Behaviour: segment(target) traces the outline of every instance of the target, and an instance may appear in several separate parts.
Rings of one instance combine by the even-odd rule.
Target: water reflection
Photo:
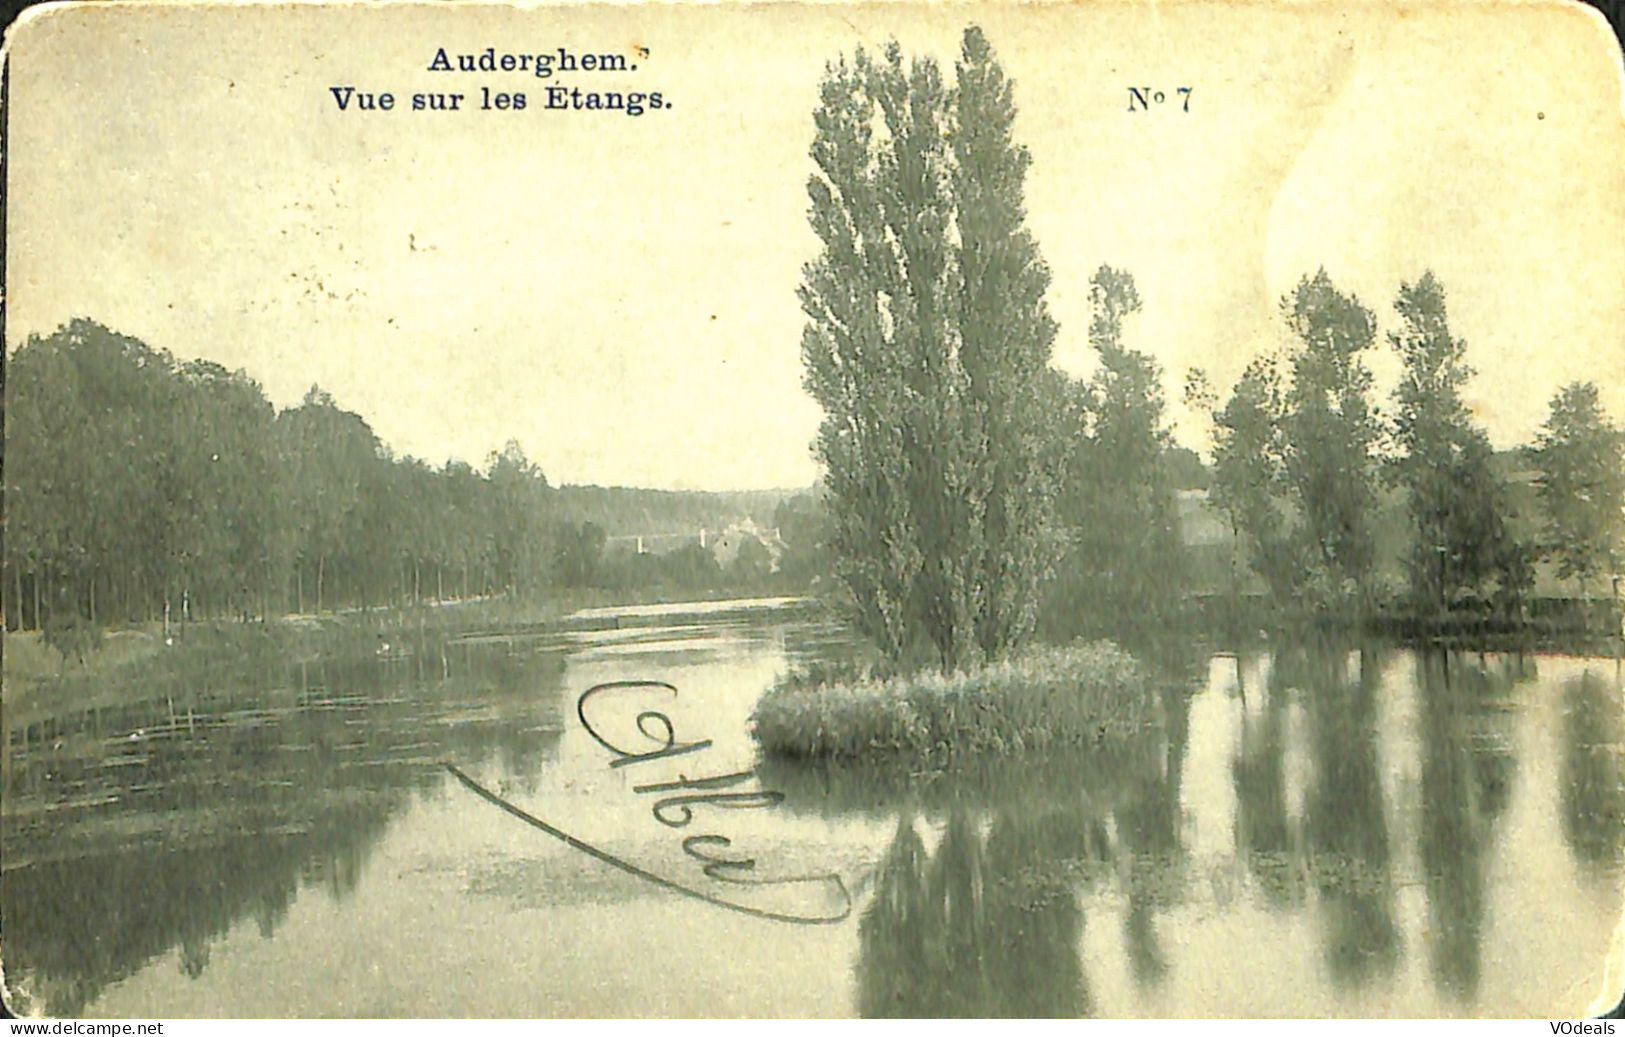
[[[1267,903],[1275,909],[1300,904],[1305,893],[1299,867],[1301,852],[1296,827],[1289,818],[1285,757],[1287,742],[1286,731],[1289,694],[1282,678],[1285,671],[1271,669],[1270,678],[1251,689],[1257,710],[1249,711],[1244,708],[1236,750],[1231,763],[1232,785],[1236,802],[1235,823],[1236,844]],[[1235,681],[1243,703],[1248,699],[1247,662],[1239,653],[1235,658]]]
[[[928,853],[912,816],[902,818],[880,870],[872,901],[860,920],[859,1011],[864,1017],[1077,1017],[1090,1014],[1090,1001],[1079,950],[1083,916],[1062,861],[1070,818],[1054,815],[1036,820],[1002,812],[984,826],[958,810],[948,818],[935,853]]]
[[[1358,653],[1355,673],[1349,673],[1354,654],[1339,646],[1327,645],[1288,654],[1276,661],[1283,678],[1301,687],[1309,725],[1308,747],[1314,773],[1304,803],[1305,842],[1310,872],[1323,915],[1324,955],[1335,982],[1362,986],[1392,972],[1401,949],[1393,913],[1394,892],[1389,833],[1378,747],[1376,688],[1380,662],[1372,650]]]
[[[1165,737],[1153,758],[1154,764],[1126,781],[1126,790],[1113,813],[1114,826],[1127,868],[1128,909],[1124,916],[1124,935],[1134,978],[1141,986],[1159,984],[1169,968],[1155,926],[1155,912],[1177,902],[1182,892],[1186,862],[1181,839],[1181,784],[1188,741],[1191,694],[1185,685],[1171,682],[1162,688]]]
[[[437,766],[448,757],[544,818],[567,818],[631,859],[672,848],[663,828],[653,841],[605,816],[597,796],[625,793],[573,723],[575,695],[598,680],[658,676],[692,691],[693,728],[750,754],[742,718],[784,658],[838,658],[851,644],[814,625],[706,628],[553,642],[505,636],[234,672],[215,670],[142,691],[145,702],[32,728],[6,781],[4,871],[0,883],[8,978],[33,992],[33,1009],[68,1015],[144,1007],[184,991],[176,1008],[246,1005],[231,984],[247,961],[290,990],[314,967],[335,975],[302,991],[307,1014],[414,1010],[419,988],[445,982],[433,1004],[476,1014],[610,1014],[667,1001],[675,968],[716,978],[717,1004],[772,1011],[777,1003],[874,1016],[1073,1016],[1132,1013],[1353,1014],[1573,1014],[1517,967],[1536,952],[1573,987],[1613,923],[1596,906],[1619,897],[1625,860],[1625,707],[1613,662],[1542,657],[1543,675],[1519,657],[1424,654],[1306,638],[1253,656],[1201,658],[1193,684],[1187,652],[1171,654],[1158,728],[1112,751],[958,761],[946,773],[881,763],[825,768],[763,762],[759,782],[787,796],[780,806],[731,819],[777,864],[838,869],[855,896],[850,920],[808,933],[618,885],[596,861],[524,837],[494,815],[473,816]],[[409,924],[439,925],[433,947],[398,935]],[[745,1003],[745,983],[782,993]],[[488,979],[471,993],[462,977],[477,966]],[[556,934],[569,930],[577,943],[559,956]]]
[[[1400,875],[1393,820],[1398,789],[1385,784],[1401,765],[1391,733],[1404,706],[1395,689],[1414,690],[1420,775],[1417,856],[1428,921],[1421,938],[1434,988],[1464,1004],[1478,999],[1496,823],[1507,810],[1519,770],[1512,728],[1518,715],[1516,686],[1534,679],[1533,663],[1521,658],[1408,653],[1399,659],[1373,646],[1307,641],[1262,660],[1234,659],[1237,724],[1229,758],[1236,850],[1263,903],[1273,911],[1313,910],[1325,974],[1339,989],[1363,990],[1393,981],[1406,955],[1397,906]],[[1146,991],[1165,985],[1178,965],[1158,930],[1158,918],[1189,896],[1193,862],[1182,835],[1192,695],[1168,684],[1163,736],[1108,769],[1048,759],[1025,780],[1053,790],[1055,772],[1070,773],[1082,785],[1081,809],[1041,815],[1014,792],[987,791],[988,775],[936,777],[927,795],[869,780],[870,801],[823,778],[798,790],[843,808],[879,812],[902,797],[917,804],[901,816],[863,922],[862,1011],[869,1015],[1084,1014],[1092,1010],[1086,963],[1078,957],[1084,909],[1078,894],[1105,876],[1122,900],[1122,947],[1134,985]],[[1593,673],[1567,684],[1565,811],[1576,853],[1617,860],[1625,798],[1618,762],[1619,702]],[[940,845],[928,852],[931,816],[943,818]]]
[[[1368,645],[1357,652],[1333,642],[1276,653],[1262,687],[1253,688],[1255,708],[1244,713],[1232,763],[1237,843],[1267,904],[1281,910],[1301,904],[1307,886],[1316,892],[1328,971],[1339,984],[1360,988],[1394,972],[1405,948],[1395,916],[1395,866],[1389,817],[1394,807],[1382,779],[1402,761],[1382,758],[1382,712],[1399,707],[1382,675],[1391,662]],[[1516,656],[1497,657],[1493,664],[1465,655],[1414,653],[1407,671],[1416,694],[1420,778],[1418,847],[1429,921],[1424,941],[1435,986],[1466,1002],[1478,994],[1487,864],[1492,856],[1495,823],[1507,807],[1518,765],[1513,749],[1513,685],[1534,678],[1533,663]],[[1304,711],[1308,772],[1301,822],[1292,816],[1288,755],[1294,703]]]
[[[40,1008],[54,1016],[77,1016],[104,988],[179,945],[181,971],[196,979],[209,963],[210,946],[241,918],[253,917],[263,938],[273,937],[311,871],[322,873],[325,887],[347,893],[359,878],[359,862],[387,825],[393,802],[378,799],[313,817],[303,831],[269,835],[225,834],[196,847],[146,843],[115,852],[38,863],[6,872],[3,887],[8,979],[21,982]]]
[[[1137,982],[1155,985],[1170,968],[1156,924],[1158,914],[1181,901],[1188,861],[1181,837],[1181,793],[1192,701],[1189,687],[1170,683],[1164,690],[1164,725],[1112,753],[1057,754],[1025,759],[963,761],[947,772],[911,774],[907,767],[822,768],[767,763],[762,768],[763,781],[785,790],[789,809],[831,816],[887,816],[895,819],[891,841],[874,871],[872,894],[859,922],[858,1012],[866,1017],[1079,1017],[1093,1014],[1095,1006],[1082,952],[1085,917],[1082,895],[1121,886],[1127,898],[1122,933]]]
[[[1493,675],[1461,656],[1432,653],[1417,657],[1414,668],[1421,705],[1420,741],[1422,778],[1420,850],[1428,908],[1430,969],[1438,987],[1463,1001],[1471,1001],[1479,989],[1486,896],[1486,871],[1492,850],[1495,823],[1504,811],[1516,763],[1510,733],[1511,712],[1504,701],[1510,674]]]
[[[553,753],[560,732],[553,715],[563,667],[556,654],[506,646],[476,650],[435,645],[409,659],[379,659],[374,653],[236,675],[229,684],[210,672],[205,686],[168,688],[158,700],[40,726],[33,742],[15,754],[6,789],[5,867],[0,886],[8,980],[25,990],[35,1009],[56,1016],[77,1016],[107,987],[175,948],[182,973],[198,979],[209,966],[212,946],[241,920],[251,917],[264,939],[272,939],[302,890],[317,890],[340,902],[360,885],[369,856],[394,818],[411,799],[441,786],[440,759],[492,760],[514,781],[534,776]]]
[[[1594,873],[1618,867],[1625,858],[1625,700],[1617,674],[1610,678],[1591,668],[1564,683],[1562,735],[1563,757],[1560,780],[1563,832],[1572,855]]]

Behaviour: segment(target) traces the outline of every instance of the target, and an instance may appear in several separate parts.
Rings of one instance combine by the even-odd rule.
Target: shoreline
[[[316,614],[288,614],[265,621],[203,620],[184,625],[173,623],[167,639],[159,622],[107,630],[102,645],[79,662],[68,662],[43,642],[41,631],[5,632],[0,687],[4,733],[84,711],[121,707],[141,702],[144,696],[130,694],[129,682],[138,678],[155,686],[187,667],[220,663],[310,661],[328,656],[374,654],[385,660],[412,653],[413,645],[434,638],[449,642],[486,636],[528,636],[657,626],[675,621],[730,620],[770,614],[811,615],[825,607],[812,597],[737,597],[721,593],[707,599],[688,594],[637,596],[640,600],[601,604],[605,594],[567,594],[548,602],[514,602],[499,598],[477,598],[413,606],[339,610]]]

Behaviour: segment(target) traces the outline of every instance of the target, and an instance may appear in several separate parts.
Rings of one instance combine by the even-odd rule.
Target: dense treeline
[[[830,66],[815,114],[810,220],[822,250],[806,268],[799,296],[808,319],[802,341],[807,389],[826,411],[814,448],[826,470],[833,561],[859,626],[891,661],[931,654],[947,669],[1000,655],[1025,638],[1038,622],[1038,588],[1047,568],[1055,498],[1055,438],[1044,433],[1054,402],[1042,396],[1056,327],[1044,303],[1050,276],[1024,223],[1021,194],[1029,156],[1012,138],[1012,91],[983,34],[968,28],[951,81],[931,58],[906,60],[894,42],[876,59],[861,51]]]
[[[1065,396],[1058,433],[1064,444],[1058,512],[1063,548],[1045,598],[1046,634],[1065,635],[1085,628],[1120,633],[1126,626],[1147,627],[1165,623],[1179,604],[1189,576],[1174,493],[1206,481],[1195,455],[1174,445],[1165,418],[1160,367],[1148,355],[1129,346],[1124,325],[1142,306],[1132,275],[1103,265],[1091,279],[1092,318],[1088,336],[1099,363],[1090,380],[1064,379]]]
[[[1201,488],[1228,522],[1248,574],[1232,571],[1229,586],[1261,585],[1271,606],[1281,613],[1335,615],[1357,623],[1378,612],[1422,619],[1461,612],[1522,622],[1542,564],[1556,580],[1573,580],[1582,599],[1625,569],[1625,436],[1602,410],[1594,383],[1574,383],[1559,390],[1534,444],[1498,455],[1463,399],[1473,374],[1465,343],[1449,329],[1445,288],[1430,271],[1398,288],[1393,306],[1397,320],[1384,339],[1400,363],[1400,376],[1386,400],[1379,398],[1369,364],[1379,343],[1378,317],[1357,298],[1340,292],[1323,269],[1305,278],[1280,301],[1291,344],[1250,362],[1222,406],[1201,370],[1187,372],[1186,401],[1212,415],[1215,451]],[[1141,308],[1131,275],[1102,266],[1091,285],[1095,311],[1089,334],[1101,364],[1088,384],[1068,380],[1071,407],[1061,432],[1071,443],[1058,512],[1067,545],[1050,586],[1051,631],[1155,626],[1174,618],[1196,575],[1193,552],[1181,539],[1175,491],[1196,485],[1167,430],[1158,364],[1124,344],[1123,319]]]
[[[1248,366],[1221,407],[1199,371],[1193,373],[1187,396],[1212,413],[1215,443],[1211,490],[1277,607],[1360,616],[1379,608],[1429,616],[1463,610],[1521,620],[1543,561],[1560,579],[1577,578],[1582,597],[1595,587],[1596,577],[1620,573],[1625,530],[1625,438],[1600,408],[1595,384],[1574,383],[1559,390],[1536,443],[1515,453],[1535,486],[1538,515],[1519,515],[1517,488],[1464,402],[1463,392],[1474,373],[1466,359],[1467,345],[1450,330],[1444,287],[1431,272],[1399,287],[1393,305],[1398,325],[1385,336],[1402,367],[1386,409],[1379,404],[1369,363],[1377,342],[1377,317],[1357,297],[1341,292],[1323,270],[1302,280],[1281,304],[1295,342],[1283,352],[1261,356]],[[1404,515],[1405,528],[1387,537],[1381,527],[1390,509]]]
[[[75,320],[52,335],[32,338],[9,359],[4,582],[7,621],[13,628],[85,622],[92,628],[119,621],[267,615],[500,594],[534,598],[565,585],[702,590],[767,583],[773,566],[760,550],[741,550],[728,569],[699,546],[639,557],[609,550],[603,526],[593,521],[604,502],[623,503],[611,489],[554,489],[513,441],[478,469],[456,460],[435,468],[412,457],[395,457],[363,420],[314,387],[299,405],[277,412],[251,377],[206,361],[186,361],[86,320]],[[727,508],[747,501],[630,490],[639,505],[629,514],[659,530],[721,522]],[[757,513],[771,514],[772,494],[750,499]]]
[[[556,485],[550,502],[558,520],[575,526],[590,523],[602,529],[608,537],[630,537],[642,534],[668,535],[695,534],[700,528],[715,532],[736,521],[747,518],[763,529],[777,527],[776,510],[794,491],[779,490],[717,491],[667,490],[632,487],[582,485]]]

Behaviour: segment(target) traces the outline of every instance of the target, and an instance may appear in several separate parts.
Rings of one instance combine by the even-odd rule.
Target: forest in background
[[[87,320],[76,320],[48,336],[32,338],[9,358],[4,591],[9,629],[228,617],[239,618],[496,596],[537,602],[563,589],[593,587],[643,594],[770,590],[805,585],[805,566],[797,567],[797,545],[787,540],[778,572],[762,544],[745,545],[725,560],[698,545],[700,529],[718,532],[739,520],[804,536],[809,496],[791,491],[707,492],[553,485],[514,441],[476,467],[456,459],[437,466],[392,453],[363,419],[314,386],[298,405],[277,411],[251,376],[204,360],[178,360],[167,352]],[[684,546],[637,555],[637,535],[676,537]]]

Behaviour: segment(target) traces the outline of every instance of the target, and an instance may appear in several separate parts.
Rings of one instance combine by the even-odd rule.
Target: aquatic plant
[[[891,753],[934,756],[950,753],[1010,753],[1064,747],[1085,747],[1114,742],[1154,721],[1157,700],[1151,680],[1132,655],[1110,642],[1038,648],[993,664],[952,672],[929,671],[885,678],[855,674],[790,674],[765,691],[753,715],[754,733],[765,755],[804,758],[852,758]]]

